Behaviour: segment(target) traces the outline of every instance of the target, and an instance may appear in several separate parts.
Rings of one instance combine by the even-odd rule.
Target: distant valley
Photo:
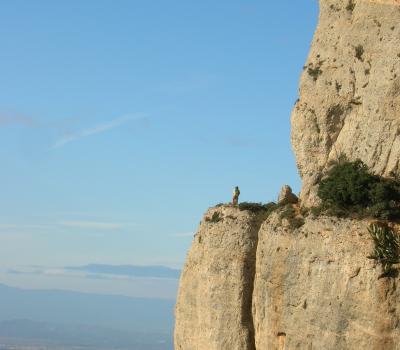
[[[151,350],[167,350],[172,349],[173,314],[174,300],[135,298],[120,296],[92,294],[53,290],[29,290],[10,287],[0,284],[0,350],[38,350],[45,349],[50,350],[89,349],[106,350],[110,349]]]

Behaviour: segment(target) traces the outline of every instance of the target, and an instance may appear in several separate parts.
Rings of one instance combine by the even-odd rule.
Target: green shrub
[[[268,213],[272,212],[277,206],[278,205],[272,202],[264,204],[260,203],[243,202],[238,205],[240,211],[248,210],[254,213],[258,213],[259,212],[264,211]]]
[[[355,47],[355,56],[358,60],[363,61],[363,59],[364,49],[362,45],[359,45]]]
[[[350,0],[347,5],[346,8],[346,10],[352,13],[356,5],[355,4],[353,0]]]
[[[383,273],[385,275],[389,273],[392,268],[392,265],[400,262],[400,235],[396,232],[386,224],[380,223],[378,224],[374,223],[369,226],[368,230],[374,242],[374,249],[373,253],[369,258],[376,260],[382,265]]]
[[[322,71],[319,66],[315,66],[317,67],[308,67],[307,72],[313,79],[315,81],[317,81],[319,77],[322,73]]]
[[[347,161],[340,164],[334,165],[328,172],[326,177],[321,182],[318,190],[318,194],[324,204],[325,203],[331,206],[348,208],[352,206],[359,205],[366,206],[369,201],[369,191],[372,185],[379,181],[379,178],[369,173],[366,165],[362,161],[358,160],[354,162]]]
[[[400,210],[399,206],[400,198],[400,182],[395,179],[384,178],[370,173],[366,165],[360,159],[353,162],[342,160],[332,166],[325,177],[321,181],[318,190],[318,195],[321,199],[322,203],[318,211],[322,212],[326,214],[340,217],[352,215],[356,215],[360,217],[369,216],[382,219],[389,219],[391,220],[400,218]]]
[[[213,223],[217,223],[222,220],[223,220],[223,219],[219,212],[214,212],[211,218],[207,217],[206,216],[205,221]]]

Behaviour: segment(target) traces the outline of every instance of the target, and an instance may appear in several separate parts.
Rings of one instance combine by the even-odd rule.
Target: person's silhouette
[[[238,201],[240,193],[239,187],[237,185],[233,191],[232,205],[238,205]]]

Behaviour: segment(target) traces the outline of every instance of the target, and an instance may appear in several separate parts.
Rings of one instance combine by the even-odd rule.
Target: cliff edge
[[[400,310],[397,305],[400,298],[399,277],[380,278],[382,271],[375,261],[367,258],[373,250],[373,243],[368,234],[368,220],[357,220],[307,216],[302,227],[294,228],[282,219],[284,208],[276,209],[265,221],[266,213],[262,212],[256,214],[227,206],[208,209],[203,219],[187,258],[181,278],[176,308],[175,350],[252,350],[315,349],[334,350],[343,349],[400,350]]]
[[[208,210],[201,223],[187,258],[181,278],[176,308],[175,350],[360,350],[400,350],[400,294],[398,270],[394,269],[390,275],[382,274],[382,265],[369,258],[374,250],[374,243],[368,231],[373,219],[351,217],[346,219],[312,214],[310,208],[320,204],[317,189],[331,162],[344,155],[350,162],[360,158],[373,174],[384,176],[400,171],[400,0],[320,0],[320,18],[300,84],[300,97],[293,110],[291,120],[292,130],[291,137],[292,145],[303,184],[299,203],[280,204],[272,210],[266,208],[254,211],[238,207],[220,206]],[[398,231],[399,225],[391,222],[392,227]]]

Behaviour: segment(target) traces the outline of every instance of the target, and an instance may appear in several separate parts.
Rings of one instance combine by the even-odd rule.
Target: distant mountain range
[[[39,337],[41,341],[53,342],[59,339],[64,344],[80,343],[74,345],[97,346],[116,347],[134,349],[139,340],[142,347],[136,349],[141,350],[168,350],[172,348],[171,341],[174,318],[173,314],[174,300],[135,298],[121,296],[93,294],[56,290],[30,290],[15,288],[0,284],[0,334],[1,340],[6,338],[32,340]]]
[[[171,268],[163,266],[146,266],[124,265],[116,265],[94,264],[87,264],[89,265],[70,267],[63,267],[67,270],[79,271],[92,273],[99,274],[104,274],[119,275],[137,277],[169,278],[178,279],[180,275],[181,270]]]

